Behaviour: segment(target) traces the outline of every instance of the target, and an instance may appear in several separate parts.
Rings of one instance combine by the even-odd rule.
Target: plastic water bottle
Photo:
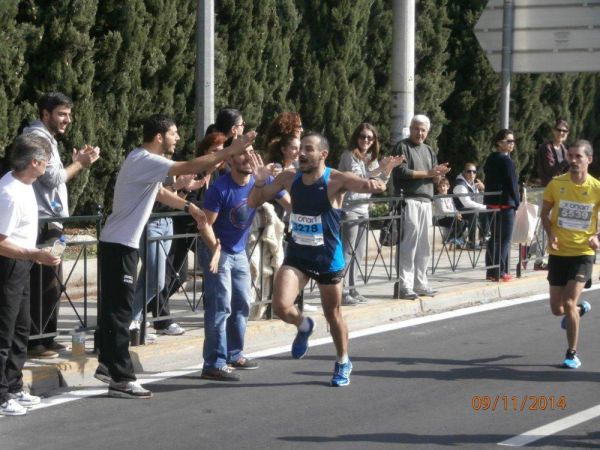
[[[86,335],[85,331],[75,328],[72,333],[72,355],[77,357],[85,355],[85,347]]]
[[[60,238],[55,240],[53,244],[52,248],[50,252],[52,256],[60,257],[62,256],[66,248],[66,243],[65,238],[66,237],[62,236]]]

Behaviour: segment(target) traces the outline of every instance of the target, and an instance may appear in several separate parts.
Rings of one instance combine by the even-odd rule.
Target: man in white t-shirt
[[[100,285],[99,326],[98,336],[99,364],[95,377],[109,384],[108,396],[124,398],[150,398],[153,394],[137,382],[129,352],[129,327],[132,320],[132,307],[139,255],[138,250],[141,235],[152,210],[154,202],[158,201],[172,208],[189,212],[199,225],[207,220],[204,213],[196,206],[163,187],[162,183],[167,176],[195,174],[205,171],[226,159],[240,153],[253,142],[256,133],[252,132],[238,138],[225,150],[183,162],[175,162],[164,157],[164,153],[171,153],[180,139],[174,121],[163,114],[156,114],[146,120],[143,127],[143,145],[129,153],[120,169],[115,186],[112,214],[108,218],[99,238],[98,253],[101,275]]]
[[[27,346],[30,328],[29,301],[29,281],[32,262],[55,267],[61,260],[48,252],[36,248],[38,217],[37,205],[32,183],[44,173],[52,151],[49,143],[41,137],[31,134],[23,134],[16,139],[12,154],[13,170],[0,178],[0,415],[26,415],[27,408],[40,403],[40,398],[23,391],[22,371],[27,355]]]

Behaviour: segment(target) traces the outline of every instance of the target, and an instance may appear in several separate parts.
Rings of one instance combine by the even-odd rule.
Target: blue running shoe
[[[331,386],[338,387],[348,386],[350,383],[350,375],[352,371],[353,366],[349,359],[348,362],[343,364],[335,363],[333,376],[331,380]]]
[[[579,368],[581,366],[581,362],[577,355],[577,354],[570,355],[568,354],[563,362],[563,366],[564,368],[575,369]]]
[[[580,313],[580,317],[584,316],[583,315],[591,310],[591,305],[586,301],[584,301],[578,305]],[[564,316],[561,321],[561,328],[566,330],[567,326],[567,323],[566,316]]]
[[[309,331],[302,331],[298,330],[297,334],[292,344],[291,354],[294,359],[300,359],[304,357],[307,352],[308,348],[308,340],[314,330],[315,326],[314,320],[307,316],[310,327]]]

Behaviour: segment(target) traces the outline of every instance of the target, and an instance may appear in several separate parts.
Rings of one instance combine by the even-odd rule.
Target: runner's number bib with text
[[[564,200],[560,200],[559,203],[558,222],[558,226],[565,229],[580,231],[585,231],[589,229],[591,225],[592,215],[594,205]]]
[[[311,216],[292,213],[290,218],[290,222],[292,237],[295,243],[300,245],[315,246],[319,246],[324,245],[323,228],[321,218],[321,216]]]

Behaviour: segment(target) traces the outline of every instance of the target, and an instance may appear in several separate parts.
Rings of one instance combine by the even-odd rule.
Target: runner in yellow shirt
[[[581,363],[576,350],[579,332],[579,318],[590,310],[590,304],[584,300],[579,306],[577,302],[586,283],[591,277],[596,250],[600,247],[597,231],[597,217],[600,200],[600,181],[588,174],[588,166],[592,162],[593,148],[587,140],[578,140],[568,149],[569,172],[563,175],[553,178],[544,191],[541,220],[549,242],[548,280],[550,287],[550,305],[553,315],[564,316],[560,325],[566,329],[568,348],[562,367],[574,369],[580,367]]]

